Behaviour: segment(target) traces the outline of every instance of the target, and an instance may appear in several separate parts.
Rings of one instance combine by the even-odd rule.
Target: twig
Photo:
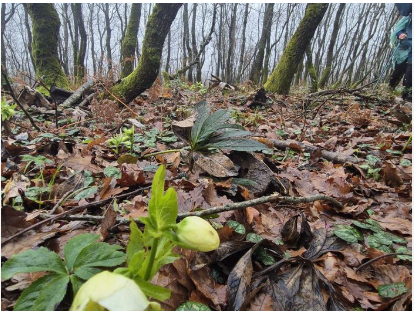
[[[119,199],[123,199],[128,197],[139,193],[146,189],[150,189],[150,185],[146,187],[143,187],[137,190],[127,193],[118,195],[107,199],[94,202],[79,206],[73,208],[65,212],[52,216],[29,227],[24,229],[4,240],[1,244],[2,246],[8,242],[14,239],[24,233],[28,231],[36,228],[48,222],[53,221],[59,218],[62,218],[77,211],[78,211],[98,206],[105,204],[111,201],[115,198]]]
[[[32,125],[37,131],[41,131],[39,127],[36,125],[34,121],[30,115],[25,109],[19,101],[15,95],[15,94],[8,79],[7,75],[4,70],[2,65],[1,72],[1,73],[9,89],[10,89],[11,95],[13,99],[16,103],[22,110],[26,116],[27,116],[30,121]]]
[[[65,202],[66,198],[76,189],[74,188],[72,188],[72,189],[65,193],[61,198],[50,211],[49,214],[54,214],[54,213],[61,204]]]
[[[115,95],[103,85],[101,86],[116,100],[126,107],[130,112],[136,116],[137,116],[140,117],[138,116],[140,115],[135,112],[125,103],[119,98]]]
[[[373,263],[382,258],[384,258],[390,256],[399,255],[412,256],[411,254],[401,253],[390,253],[382,255],[370,260],[365,263],[361,264],[355,271],[357,272],[363,268]]]
[[[287,197],[281,196],[277,193],[272,195],[259,198],[247,201],[237,203],[227,204],[223,206],[214,207],[200,211],[191,212],[187,212],[179,214],[177,218],[179,220],[189,216],[200,216],[198,217],[209,215],[235,210],[238,210],[253,206],[260,204],[276,202],[280,202],[296,204],[303,203],[308,203],[320,200],[324,200],[330,202],[334,206],[341,209],[344,208],[342,204],[336,200],[330,197],[322,195],[318,195],[309,197],[297,197],[299,198],[291,197]],[[102,216],[82,215],[84,216],[68,216],[63,219],[68,220],[76,220],[97,221],[101,221],[105,218]],[[126,218],[117,217],[116,221],[120,224],[127,224],[130,220]],[[50,214],[41,214],[41,218],[42,217],[50,218]],[[140,223],[138,219],[133,219],[138,223]]]

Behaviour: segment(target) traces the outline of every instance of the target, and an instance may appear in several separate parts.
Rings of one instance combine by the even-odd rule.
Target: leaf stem
[[[156,156],[156,155],[169,153],[180,152],[181,150],[186,148],[187,147],[180,149],[173,149],[161,151],[145,155],[143,157],[147,158],[148,157]]]
[[[148,281],[150,278],[150,277],[154,262],[158,247],[159,239],[160,238],[154,238],[153,244],[151,248],[151,252],[150,254],[149,261],[147,264],[146,272],[145,273],[144,280]]]

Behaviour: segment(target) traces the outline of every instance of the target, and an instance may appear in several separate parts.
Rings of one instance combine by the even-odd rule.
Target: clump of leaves
[[[47,162],[48,163],[53,163],[53,161],[41,155],[36,156],[26,155],[22,155],[22,161],[24,162],[28,162],[24,170],[25,173],[26,171],[31,164],[34,163],[35,165],[34,169],[37,168],[41,168],[45,166]]]
[[[367,170],[367,177],[371,177],[377,180],[380,178],[381,164],[381,159],[378,158],[378,157],[371,155],[367,155],[367,162],[366,162],[360,166],[362,168],[366,170]]]
[[[112,245],[102,242],[98,242],[100,236],[88,233],[74,237],[68,241],[63,250],[64,254],[64,261],[56,253],[51,251],[44,247],[34,250],[27,250],[12,257],[3,266],[1,272],[2,279],[6,280],[19,273],[47,272],[47,274],[35,281],[27,288],[21,294],[15,305],[14,310],[30,310],[34,311],[45,310],[50,311],[54,310],[56,305],[64,298],[69,284],[71,285],[74,295],[84,282],[96,274],[101,272],[103,267],[112,267],[122,264],[125,260],[126,256],[123,252],[119,251],[123,247],[116,245]]]
[[[207,102],[204,100],[196,104],[195,108],[198,115],[195,123],[192,128],[189,140],[190,148],[193,151],[205,151],[211,149],[225,149],[237,151],[256,151],[267,150],[266,146],[258,141],[246,138],[245,137],[250,136],[251,132],[247,131],[240,125],[227,123],[231,116],[229,111],[222,109],[210,114],[210,107]]]
[[[14,116],[15,112],[16,104],[11,104],[7,103],[6,99],[4,97],[1,101],[1,117],[2,121],[8,120],[12,118]]]
[[[108,144],[109,142],[110,147],[112,147],[115,153],[115,154],[119,154],[119,148],[121,145],[123,141],[124,136],[122,134],[118,134],[109,139]]]

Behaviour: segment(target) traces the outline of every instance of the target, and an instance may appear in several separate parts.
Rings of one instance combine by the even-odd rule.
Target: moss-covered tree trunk
[[[33,36],[32,49],[36,72],[37,77],[42,77],[43,82],[49,87],[53,85],[65,89],[69,89],[69,83],[62,69],[58,56],[58,42],[60,23],[58,14],[53,4],[47,3],[27,3],[27,9],[32,21]]]
[[[290,40],[277,66],[272,74],[269,78],[264,86],[267,91],[274,92],[280,94],[289,94],[291,83],[298,67],[299,61],[302,60],[304,53],[312,38],[328,7],[328,4],[315,3],[307,5],[305,14],[296,31]]]
[[[156,4],[147,22],[141,56],[137,67],[130,75],[123,79],[122,79],[120,83],[114,86],[112,90],[114,94],[122,99],[126,102],[130,102],[137,96],[152,85],[158,75],[164,42],[172,24],[182,4]]]
[[[121,65],[121,78],[124,78],[131,74],[133,70],[134,60],[135,54],[135,50],[137,43],[137,39],[139,28],[141,13],[142,3],[132,3],[129,19],[126,32],[121,48],[121,56],[122,60]]]

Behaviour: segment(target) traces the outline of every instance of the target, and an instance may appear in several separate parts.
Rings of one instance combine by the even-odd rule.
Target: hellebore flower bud
[[[177,230],[176,230],[178,241],[178,245],[188,249],[195,250],[203,252],[208,252],[214,250],[218,248],[220,243],[219,237],[215,229],[205,220],[199,217],[193,216],[184,218],[180,223],[177,224]]]
[[[72,311],[102,311],[106,310],[113,311],[142,311],[148,309],[149,305],[151,307],[156,303],[149,302],[145,295],[134,281],[122,275],[106,271],[104,271],[94,276],[81,286],[81,287],[77,293],[70,309]]]

